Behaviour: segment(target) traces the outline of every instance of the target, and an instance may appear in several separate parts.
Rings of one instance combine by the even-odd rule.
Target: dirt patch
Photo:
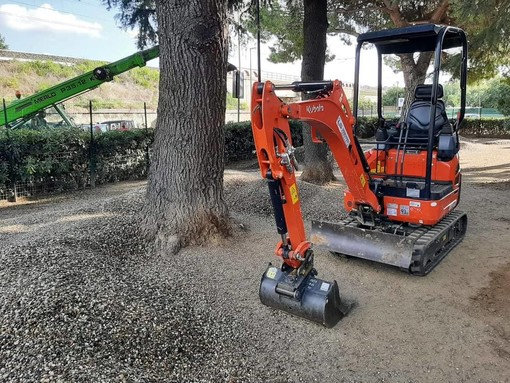
[[[489,275],[491,279],[488,286],[480,289],[477,295],[472,298],[478,307],[487,312],[494,317],[491,323],[495,331],[501,336],[502,344],[493,344],[496,350],[500,356],[510,359],[510,262],[505,266],[498,270],[491,272]]]

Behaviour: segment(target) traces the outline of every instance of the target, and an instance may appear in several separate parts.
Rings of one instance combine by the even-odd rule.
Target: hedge
[[[2,129],[0,133],[0,194],[6,195],[6,190],[12,188],[13,182],[28,184],[32,186],[48,185],[49,191],[71,190],[85,187],[90,181],[90,134],[80,129],[8,130]],[[132,179],[138,179],[146,176],[146,149],[152,138],[152,131],[148,136],[143,129],[123,132],[115,131],[99,134],[94,137],[93,154],[96,173],[95,183],[100,184],[113,181]]]
[[[90,153],[90,134],[79,129],[15,130],[8,131],[4,129],[0,131],[0,195],[6,195],[6,190],[11,189],[12,181],[43,185],[51,183],[53,191],[70,190],[84,187],[90,183],[89,157]],[[131,131],[113,131],[95,135],[93,151],[96,184],[147,177],[147,151],[153,140],[153,131],[133,130]],[[225,127],[225,159],[227,163],[255,158],[254,145],[250,121],[236,123],[228,123]],[[510,119],[465,119],[459,133],[464,136],[510,138]],[[377,126],[377,118],[359,118],[358,123],[358,134],[365,138],[373,136]],[[295,147],[301,146],[303,142],[301,122],[291,120],[290,124],[293,143]]]
[[[243,121],[245,122],[231,123],[227,123],[225,126],[225,160],[228,163],[255,158],[255,148],[250,121]],[[302,128],[302,123],[298,121],[290,121],[290,126],[293,146],[297,147],[303,145]]]
[[[474,119],[468,118],[470,119],[464,119],[459,130],[459,134],[466,137],[506,138],[510,138],[510,118],[501,119],[491,118]],[[358,135],[363,138],[373,137],[377,128],[377,118],[358,118]],[[387,120],[387,122],[397,122],[397,120]]]

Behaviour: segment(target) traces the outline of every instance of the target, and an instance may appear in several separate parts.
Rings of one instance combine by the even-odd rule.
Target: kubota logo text
[[[310,105],[306,107],[306,109],[309,114],[313,113],[320,112],[324,111],[324,106],[321,104],[317,104],[319,105]]]

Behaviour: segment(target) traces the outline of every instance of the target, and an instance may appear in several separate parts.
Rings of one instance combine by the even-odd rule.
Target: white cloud
[[[13,4],[4,4],[0,6],[0,25],[19,31],[37,31],[62,32],[86,35],[97,37],[101,37],[102,25],[96,22],[89,22],[78,19],[75,15],[58,12],[49,4],[42,4],[39,8],[31,9]]]

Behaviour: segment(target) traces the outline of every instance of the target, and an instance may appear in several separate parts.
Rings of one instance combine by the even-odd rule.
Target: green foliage
[[[459,132],[462,136],[473,137],[485,137],[510,138],[510,119],[481,118],[483,119],[464,119]],[[357,133],[360,138],[370,138],[374,136],[378,126],[378,119],[369,117],[368,118],[362,117],[357,119]],[[386,123],[397,123],[399,119],[391,120],[387,119]]]
[[[1,34],[0,37],[0,49],[8,49],[8,45],[6,44],[5,39]]]
[[[119,21],[121,26],[125,29],[137,29],[138,33],[138,38],[137,45],[141,50],[149,45],[154,45],[158,43],[158,25],[156,17],[156,11],[155,0],[101,0],[108,10],[116,8],[121,12],[114,17]],[[241,10],[245,2],[242,0],[228,0],[227,3],[230,10]]]
[[[369,138],[374,136],[378,126],[378,120],[377,118],[369,117],[358,117],[356,125],[356,133],[359,137],[364,138]]]
[[[483,81],[468,87],[466,98],[466,103],[468,107],[478,107],[495,109],[506,116],[510,115],[510,86],[505,78],[499,76],[487,81]],[[458,107],[460,104],[460,90],[458,82],[443,85],[445,96],[443,98],[447,107]]]
[[[270,46],[270,55],[267,60],[276,63],[283,63],[294,62],[301,59],[304,47],[303,24],[303,0],[297,1],[286,1],[284,5],[280,2],[267,2],[261,5],[260,11],[261,35],[261,41],[275,45]],[[251,11],[243,14],[245,18],[242,22],[251,34],[255,36],[257,29],[255,15],[255,11],[252,6]],[[336,57],[327,51],[326,54],[326,63],[332,60]]]
[[[117,109],[125,107],[127,105],[121,100],[115,100],[101,99],[93,98],[90,100],[83,100],[75,102],[75,105],[84,108],[89,109],[89,101],[92,101],[92,107],[93,111],[105,109]]]
[[[120,13],[116,15],[116,18],[125,29],[130,28],[128,29],[138,28],[138,46],[141,50],[148,45],[156,44],[158,39],[155,0],[102,0],[109,10],[114,7],[119,9]]]
[[[38,76],[43,77],[54,76],[58,77],[67,78],[74,77],[76,74],[76,69],[72,66],[64,65],[56,63],[49,61],[41,61],[38,60],[34,61],[20,62],[16,69],[20,73],[24,74],[31,73],[36,73]]]
[[[508,77],[510,77],[510,18],[507,13],[510,8],[510,0],[489,0],[484,2],[476,1],[437,0],[417,2],[413,0],[406,0],[382,2],[374,0],[329,0],[328,4],[329,34],[338,34],[345,43],[352,44],[354,36],[364,32],[384,29],[407,25],[417,22],[428,22],[458,26],[466,30],[469,37],[470,81],[492,77],[502,68],[506,68]],[[291,62],[301,57],[303,45],[302,29],[303,21],[303,1],[289,1],[283,2],[269,2],[261,8],[261,22],[263,29],[262,38],[269,42],[271,37],[276,38],[276,44],[272,47],[271,60],[277,62]],[[444,56],[445,66],[455,76],[459,75],[458,55]],[[245,13],[248,17],[245,24],[251,33],[255,33],[254,14],[253,10]],[[398,58],[385,58],[387,64],[398,70],[403,70]]]
[[[493,108],[498,110],[506,116],[510,116],[510,85],[504,81],[500,78],[494,78],[486,84],[486,87],[480,96],[480,103],[483,107],[488,108]]]
[[[106,62],[98,61],[93,61],[85,60],[80,62],[73,66],[72,67],[75,71],[75,76],[79,74],[85,73],[93,70],[98,67],[102,66],[106,64]]]
[[[394,87],[390,87],[383,91],[382,100],[384,106],[397,106],[397,102],[399,97],[403,97],[404,95],[404,89],[402,88]]]
[[[510,138],[510,118],[503,119],[484,118],[480,119],[465,119],[462,124],[461,128],[459,131],[460,134],[467,137],[480,137],[503,138]]]
[[[25,181],[35,186],[40,185],[53,184],[56,191],[83,188],[89,183],[89,168],[90,136],[88,132],[77,129],[13,130],[8,131],[3,128],[0,132],[0,192],[10,188],[11,181]],[[132,179],[138,179],[146,176],[146,149],[152,145],[154,131],[150,130],[112,131],[95,135],[93,149],[96,184]],[[225,125],[225,160],[231,162],[256,158],[250,121],[239,123],[229,123]],[[460,132],[464,136],[487,137],[501,137],[510,138],[510,119],[484,119],[464,119]],[[377,118],[358,118],[358,136],[365,138],[373,137],[378,123]],[[293,146],[298,147],[303,145],[302,123],[298,121],[290,121]]]
[[[226,109],[229,110],[237,110],[238,106],[238,100],[237,98],[233,98],[231,93],[229,92],[227,92],[227,98]],[[248,107],[247,103],[241,100],[240,107],[241,110],[246,110],[249,108]]]
[[[2,162],[0,178],[4,183],[14,181],[29,181],[33,183],[45,183],[57,181],[60,189],[72,189],[84,184],[85,176],[82,163],[86,163],[86,150],[87,146],[83,132],[76,129],[72,130],[42,130],[38,131],[21,129],[8,132],[4,129],[0,135],[0,164]],[[0,183],[0,190],[4,188]]]
[[[257,155],[254,154],[255,148],[251,126],[251,124],[248,120],[243,122],[235,123],[227,123],[225,126],[225,159],[227,163],[253,158]],[[289,124],[291,129],[292,141],[294,147],[303,146],[302,129],[302,122],[291,120]]]
[[[157,87],[159,83],[159,71],[152,68],[143,67],[141,68],[135,68],[128,72],[127,73],[128,77],[129,77],[133,80],[135,84],[139,85],[144,88],[151,89],[149,88]]]
[[[38,85],[35,90],[37,92],[43,91],[53,86],[55,84],[51,82],[46,80],[42,80]]]
[[[10,187],[11,182],[28,182],[33,186],[53,184],[56,190],[71,190],[85,187],[89,181],[89,167],[90,137],[89,133],[79,129],[60,129],[30,130],[22,129],[8,131],[4,129],[0,131],[0,191]],[[136,179],[146,176],[146,147],[152,143],[153,133],[150,129],[148,136],[145,130],[134,130],[130,131],[115,131],[103,133],[95,136],[93,149],[96,178],[96,184],[128,179]]]
[[[0,86],[8,88],[15,90],[20,88],[20,82],[19,78],[15,77],[3,77],[1,78],[0,79]]]
[[[510,17],[509,19],[510,0],[486,0],[484,1],[449,1],[453,4],[452,11],[461,25],[469,34],[470,81],[492,77],[498,73],[501,67],[506,67],[507,69],[510,64]]]
[[[121,180],[138,179],[146,176],[147,165],[146,158],[146,148],[152,144],[153,140],[153,132],[151,129],[148,135],[145,130],[131,130],[129,131],[112,131],[100,134],[96,136],[94,148],[96,164],[96,183],[100,183],[117,182]]]

